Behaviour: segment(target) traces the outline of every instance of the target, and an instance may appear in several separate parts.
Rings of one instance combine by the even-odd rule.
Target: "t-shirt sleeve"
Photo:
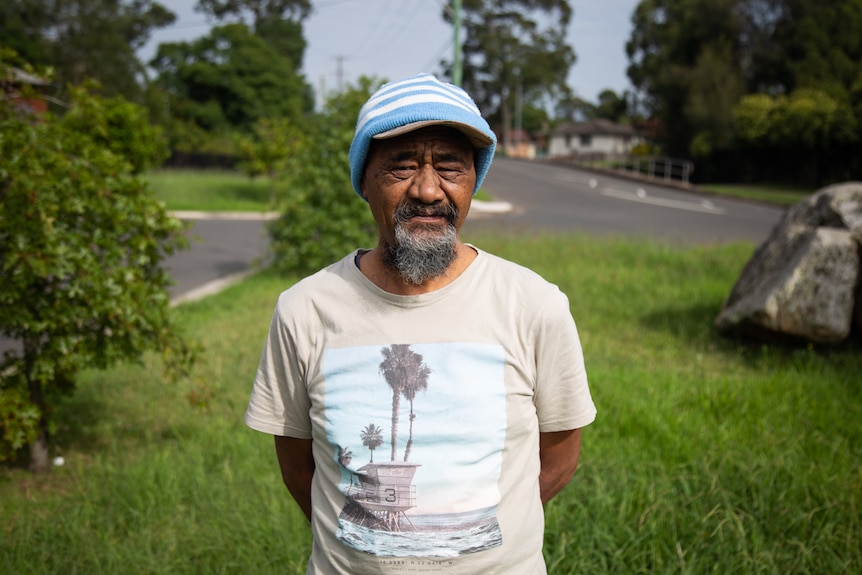
[[[274,435],[306,439],[311,438],[311,427],[309,411],[310,403],[303,369],[299,357],[295,334],[281,312],[283,303],[280,301],[273,314],[268,335],[256,374],[245,418],[246,425],[255,430]]]
[[[582,348],[575,322],[571,314],[567,296],[555,287],[539,315],[535,333],[536,343],[536,385],[534,400],[541,432],[562,431],[581,428],[593,422],[597,412],[590,393]]]

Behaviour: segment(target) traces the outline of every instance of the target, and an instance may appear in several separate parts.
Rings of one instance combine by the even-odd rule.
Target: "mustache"
[[[425,204],[417,202],[408,201],[401,204],[397,207],[394,215],[396,223],[404,223],[413,217],[440,217],[445,218],[447,222],[454,225],[458,215],[458,209],[454,205],[448,204]]]

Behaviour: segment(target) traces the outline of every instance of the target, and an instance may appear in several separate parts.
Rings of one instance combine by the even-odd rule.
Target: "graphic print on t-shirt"
[[[342,475],[340,489],[346,499],[338,519],[337,539],[352,548],[381,557],[453,557],[495,548],[503,542],[496,515],[500,497],[498,488],[506,428],[506,402],[503,348],[496,345],[461,343],[433,344],[395,344],[326,350],[324,361],[326,433]]]

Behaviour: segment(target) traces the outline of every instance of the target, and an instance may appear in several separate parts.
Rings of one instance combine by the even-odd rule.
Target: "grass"
[[[711,323],[754,246],[745,244],[689,248],[626,240],[596,240],[578,236],[486,236],[464,239],[535,269],[568,293],[584,346],[599,419],[585,430],[581,465],[573,482],[548,506],[545,553],[551,573],[764,573],[862,573],[862,425],[862,344],[857,340],[836,348],[807,347],[794,349],[746,344],[717,337]],[[16,468],[0,470],[0,564],[5,572],[19,574],[125,573],[129,574],[302,573],[310,544],[307,524],[281,484],[270,438],[245,429],[241,421],[275,297],[292,282],[263,272],[215,296],[176,308],[184,328],[207,350],[189,383],[170,384],[161,380],[158,360],[83,375],[76,394],[59,407],[56,446],[67,462],[47,477],[33,477]]]
[[[266,178],[253,179],[239,172],[223,170],[164,169],[151,171],[147,175],[147,180],[155,196],[166,204],[168,210],[197,210],[218,212],[229,211],[266,211],[269,207],[269,184]]]
[[[794,205],[816,191],[812,189],[801,187],[746,184],[699,184],[699,188],[714,194],[758,201],[782,205]]]

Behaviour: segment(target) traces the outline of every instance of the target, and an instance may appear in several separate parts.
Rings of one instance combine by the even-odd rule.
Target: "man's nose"
[[[423,164],[419,169],[410,190],[413,197],[423,203],[430,204],[438,202],[444,199],[445,195],[441,186],[441,180],[434,167],[430,164]]]

